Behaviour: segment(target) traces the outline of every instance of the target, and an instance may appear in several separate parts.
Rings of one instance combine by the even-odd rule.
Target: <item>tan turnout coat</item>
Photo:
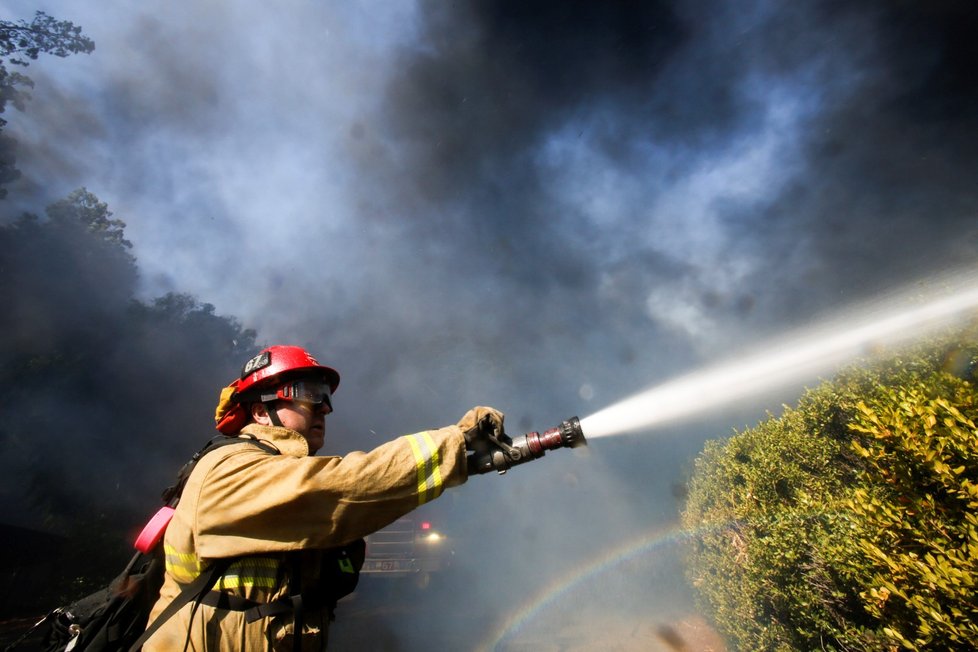
[[[424,503],[439,496],[443,489],[466,481],[465,442],[457,425],[401,437],[368,452],[353,452],[344,457],[310,457],[306,441],[299,433],[285,428],[250,424],[241,431],[275,447],[281,454],[275,455],[247,442],[225,446],[204,456],[194,468],[164,537],[167,570],[160,597],[151,614],[151,622],[182,589],[217,558],[240,557],[218,581],[215,589],[259,602],[268,602],[287,595],[286,555],[300,550],[302,587],[314,586],[319,576],[322,550],[350,543],[390,523]],[[247,624],[242,612],[199,606],[191,624],[192,605],[186,605],[148,640],[145,652],[170,652],[185,649],[196,651],[244,651],[293,650],[291,615],[266,617]],[[304,650],[325,649],[328,629],[328,612],[305,613],[302,646]]]

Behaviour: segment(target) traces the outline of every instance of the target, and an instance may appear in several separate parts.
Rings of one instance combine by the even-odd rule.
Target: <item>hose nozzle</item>
[[[508,437],[490,437],[486,439],[486,446],[476,450],[468,458],[468,471],[470,475],[485,473],[494,470],[501,474],[506,472],[510,467],[543,457],[547,451],[562,448],[575,448],[588,445],[577,417],[572,417],[557,426],[542,433],[530,432],[507,441]]]

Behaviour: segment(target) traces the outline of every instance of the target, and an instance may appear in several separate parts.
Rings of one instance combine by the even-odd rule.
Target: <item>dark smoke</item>
[[[459,207],[445,237],[450,242],[484,243],[485,264],[505,260],[498,272],[522,293],[551,283],[595,294],[596,274],[614,260],[576,207],[564,207],[542,180],[537,151],[565,123],[580,124],[578,136],[622,171],[641,164],[642,149],[662,148],[675,153],[663,174],[682,175],[714,147],[750,134],[760,120],[765,86],[788,101],[810,102],[815,111],[801,135],[799,169],[787,179],[770,178],[771,193],[761,201],[716,206],[722,226],[729,230],[728,252],[748,252],[757,268],[743,282],[746,297],[725,303],[701,288],[703,308],[733,313],[760,300],[763,321],[804,318],[837,302],[840,292],[852,301],[941,268],[973,263],[978,238],[972,173],[976,157],[974,43],[978,17],[970,3],[845,3],[725,6],[720,3],[480,3],[457,5],[429,4],[421,54],[406,59],[389,90],[388,125],[412,156],[404,194]],[[646,270],[666,284],[674,280],[659,261],[638,249],[626,253],[631,270]],[[541,265],[539,258],[518,253],[554,252],[555,265]],[[626,229],[640,229],[643,218],[638,210],[625,220]],[[520,246],[516,252],[494,245],[492,233]]]
[[[384,118],[419,166],[409,180],[423,198],[442,203],[475,193],[496,193],[505,204],[493,212],[492,226],[505,226],[510,239],[536,232],[521,226],[547,221],[544,215],[527,212],[525,201],[513,201],[513,210],[504,210],[512,198],[540,192],[531,154],[549,130],[599,102],[642,102],[654,87],[665,61],[683,43],[685,31],[667,3],[647,2],[588,3],[584,2],[553,3],[549,2],[505,3],[483,1],[458,5],[430,2],[425,5],[425,30],[420,40],[427,45],[419,55],[407,59],[388,90],[390,100]],[[460,228],[478,228],[479,221],[466,220]],[[525,244],[529,248],[549,242],[543,237]],[[474,204],[484,205],[489,195]]]
[[[779,296],[785,303],[831,302],[835,296],[861,297],[912,281],[940,269],[974,265],[978,246],[973,170],[978,154],[976,132],[978,80],[971,64],[978,52],[974,37],[978,30],[978,12],[967,3],[926,4],[899,2],[858,6],[837,2],[819,15],[827,34],[849,33],[844,42],[853,81],[846,101],[830,105],[816,118],[806,138],[807,173],[791,184],[766,213],[772,228],[786,240],[806,239],[810,244],[807,262],[800,268],[783,259],[777,260],[793,277],[794,289],[807,288],[794,302]],[[785,215],[792,216],[783,227],[775,223]]]

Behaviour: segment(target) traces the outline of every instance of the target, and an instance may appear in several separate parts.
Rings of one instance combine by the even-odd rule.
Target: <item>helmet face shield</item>
[[[273,393],[262,393],[260,399],[264,402],[275,400],[295,401],[317,405],[325,404],[329,412],[332,412],[330,384],[322,380],[305,379],[289,382],[282,385]]]

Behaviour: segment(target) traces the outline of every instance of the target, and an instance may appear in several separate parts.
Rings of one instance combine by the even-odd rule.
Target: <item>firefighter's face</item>
[[[296,400],[279,400],[274,403],[274,407],[283,426],[299,433],[307,440],[310,455],[314,454],[324,445],[325,437],[325,416],[331,411],[327,403],[314,403]],[[254,421],[262,425],[273,425],[263,404],[257,403],[252,406]]]
[[[277,401],[276,407],[279,418],[284,426],[298,432],[307,440],[311,454],[315,453],[324,445],[325,437],[325,417],[329,410],[327,405],[323,403],[316,404],[303,401],[293,400],[295,401]]]

